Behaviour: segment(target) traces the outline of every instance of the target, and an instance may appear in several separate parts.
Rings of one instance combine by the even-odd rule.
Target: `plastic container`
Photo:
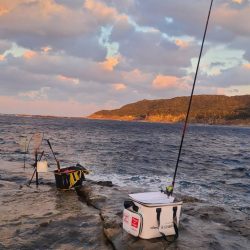
[[[37,164],[37,172],[40,173],[44,173],[48,172],[48,165],[47,161],[38,161]]]

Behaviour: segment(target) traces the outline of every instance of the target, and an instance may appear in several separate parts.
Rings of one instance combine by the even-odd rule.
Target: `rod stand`
[[[36,185],[38,188],[39,182],[38,180],[39,178],[37,170],[37,165],[38,161],[40,161],[42,159],[44,152],[44,151],[42,152],[38,160],[38,152],[36,150],[35,155],[35,160],[34,167],[34,171],[30,180],[28,184],[28,186],[30,186],[34,177],[35,174],[36,176]]]

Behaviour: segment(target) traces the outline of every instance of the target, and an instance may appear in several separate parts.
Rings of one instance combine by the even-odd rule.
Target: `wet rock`
[[[97,184],[103,186],[112,187],[113,185],[112,181],[98,181]]]
[[[89,185],[83,185],[82,187],[77,189],[76,191],[79,196],[88,204],[93,206],[94,207],[98,209],[100,209],[101,206],[103,202],[105,202],[106,198],[107,197],[96,192],[95,194]]]
[[[208,220],[209,218],[209,214],[207,213],[203,213],[205,214],[201,214],[200,217],[201,219]]]
[[[19,179],[20,172],[16,171],[13,173],[6,173],[7,179],[0,180],[3,185],[0,194],[0,249],[18,249],[22,250],[31,249],[44,249],[91,250],[95,249],[106,250],[110,250],[113,248],[103,233],[102,221],[98,210],[91,206],[87,206],[86,202],[80,202],[78,197],[74,191],[65,192],[56,190],[55,184],[51,187],[45,184],[41,185],[37,188],[34,183],[29,187],[23,184],[29,180],[34,170],[27,169],[27,172],[21,173],[24,177]],[[94,200],[94,195],[88,198],[93,202],[97,200],[105,202],[105,199],[99,199],[97,192]],[[6,167],[4,161],[2,165],[4,171],[13,168],[13,163],[10,164],[10,167]],[[21,190],[19,189],[21,182],[23,186]],[[16,169],[21,168],[17,163]]]
[[[202,202],[202,200],[200,200],[194,197],[186,195],[182,195],[177,193],[176,196],[177,199],[181,200],[185,203],[189,203]]]
[[[217,248],[218,250],[222,249],[222,248],[219,242],[215,241],[211,241],[213,242],[209,242],[209,248],[212,249],[216,250]]]
[[[0,243],[0,249],[3,250],[7,250],[8,248],[7,249],[4,245]]]
[[[42,227],[47,227],[48,226],[50,222],[42,222],[44,223],[40,223],[39,226]]]
[[[250,241],[250,221],[249,214],[232,209],[212,205],[204,201],[197,200],[190,196],[182,196],[178,193],[176,197],[184,201],[179,229],[179,238],[171,244],[160,238],[145,240],[131,236],[122,229],[123,202],[128,198],[128,194],[134,192],[142,192],[146,190],[130,187],[123,188],[117,186],[101,185],[93,181],[86,181],[81,189],[77,190],[78,198],[74,191],[63,192],[57,191],[53,181],[53,186],[41,185],[37,188],[33,183],[28,189],[24,184],[22,190],[19,189],[20,184],[29,181],[31,173],[23,173],[23,178],[15,177],[15,173],[3,175],[8,177],[1,180],[0,205],[0,242],[0,249],[65,249],[72,250],[81,249],[90,250],[97,249],[105,250],[113,249],[126,250],[139,249],[148,250],[179,249],[183,250],[196,249],[249,249]],[[12,169],[13,162],[9,168],[5,165],[3,169]],[[17,165],[16,169],[21,168]]]

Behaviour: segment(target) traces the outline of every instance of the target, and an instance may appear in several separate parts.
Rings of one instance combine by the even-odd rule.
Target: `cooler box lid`
[[[175,198],[171,196],[169,197],[165,194],[161,192],[146,192],[144,193],[139,193],[129,194],[129,197],[136,202],[144,204],[148,206],[166,205],[173,203],[173,202]]]

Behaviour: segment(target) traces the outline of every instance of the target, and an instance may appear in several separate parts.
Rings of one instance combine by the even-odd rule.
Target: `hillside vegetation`
[[[250,95],[236,96],[231,97],[220,95],[194,95],[192,102],[191,111],[189,121],[193,123],[218,124],[237,124],[250,125]],[[128,121],[136,120],[154,122],[184,122],[190,97],[177,97],[171,99],[149,100],[143,100],[123,106],[119,109],[111,110],[101,110],[89,116],[89,118],[100,119],[129,120]]]

